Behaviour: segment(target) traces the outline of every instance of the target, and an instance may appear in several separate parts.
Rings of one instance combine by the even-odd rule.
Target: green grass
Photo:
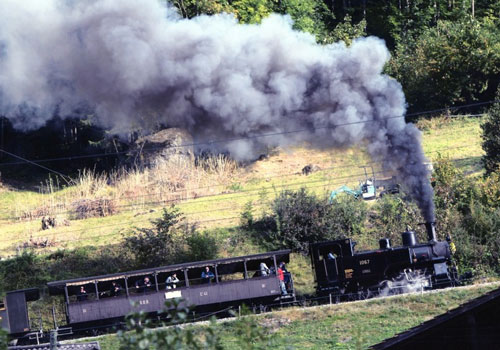
[[[306,187],[320,195],[324,195],[344,184],[355,188],[364,177],[363,170],[358,167],[369,163],[369,158],[359,147],[343,150],[312,150],[302,147],[284,151],[267,159],[246,167],[246,172],[225,185],[217,185],[208,190],[209,197],[186,200],[176,204],[190,222],[197,223],[200,228],[233,227],[238,224],[240,214],[245,203],[252,200],[256,216],[265,210],[268,202],[283,189],[295,189]],[[18,246],[32,237],[47,237],[57,244],[53,249],[92,245],[103,245],[117,242],[133,226],[147,226],[150,219],[158,218],[161,214],[161,207],[172,203],[147,204],[152,199],[144,198],[131,200],[125,198],[119,201],[117,214],[112,216],[79,220],[70,220],[70,225],[42,232],[40,218],[31,221],[14,219],[24,212],[63,201],[67,208],[69,200],[90,189],[75,186],[69,187],[60,187],[47,180],[44,194],[36,192],[4,190],[0,192],[0,256],[4,257],[14,254]],[[423,131],[423,146],[425,152],[431,160],[439,155],[448,156],[463,170],[470,174],[476,175],[482,171],[481,156],[480,118],[462,118],[448,119],[440,118],[429,121],[423,121],[418,124]],[[323,169],[308,176],[301,175],[301,170],[306,164],[318,164]],[[110,185],[103,189],[104,193],[110,193],[114,191]]]
[[[395,335],[456,307],[470,300],[499,287],[499,282],[486,285],[465,287],[438,291],[429,293],[408,295],[358,302],[302,308],[294,307],[267,314],[249,317],[256,317],[259,323],[268,333],[268,338],[263,340],[254,339],[256,345],[262,348],[284,349],[366,349],[370,346]],[[225,350],[237,349],[237,342],[232,321],[217,323],[216,332],[221,339]],[[114,334],[97,338],[103,350],[115,350],[120,347]]]

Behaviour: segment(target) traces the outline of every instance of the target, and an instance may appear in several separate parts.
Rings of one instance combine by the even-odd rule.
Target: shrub
[[[120,342],[120,350],[128,350],[147,349],[151,350],[170,349],[192,349],[221,350],[220,341],[214,330],[216,322],[212,321],[208,326],[204,327],[202,334],[191,328],[181,326],[186,323],[191,312],[189,308],[182,306],[182,300],[175,300],[165,302],[166,317],[169,321],[170,327],[166,327],[151,329],[156,325],[151,319],[147,319],[146,313],[142,312],[132,313],[126,316],[125,322],[125,330],[118,331],[118,338]]]
[[[188,247],[185,261],[198,261],[216,259],[218,252],[218,247],[217,240],[206,232],[200,232],[193,230],[186,238],[187,247]]]
[[[126,253],[131,256],[132,265],[137,268],[144,268],[171,264],[192,261],[214,259],[217,255],[218,249],[216,239],[212,237],[207,233],[201,233],[196,230],[196,226],[183,223],[184,219],[176,207],[169,209],[164,209],[162,217],[151,221],[153,228],[136,228],[132,234],[125,237],[122,247]]]
[[[19,255],[11,259],[0,261],[0,291],[8,291],[32,287],[36,287],[41,286],[50,280],[50,277],[47,272],[46,263],[44,260],[31,251],[25,251]]]
[[[404,231],[408,225],[413,230],[417,229],[416,225],[420,220],[419,211],[414,203],[404,200],[403,195],[400,194],[396,195],[387,195],[378,199],[374,207],[374,215],[370,215],[376,232],[382,233],[384,237],[390,238],[395,245],[400,239],[400,233]]]
[[[496,103],[492,106],[488,112],[488,117],[483,125],[481,126],[483,131],[483,142],[482,146],[485,153],[482,159],[486,169],[486,174],[490,174],[499,168],[500,164],[500,84],[496,94]]]
[[[487,273],[491,271],[500,272],[500,209],[491,209],[484,206],[480,203],[474,203],[471,207],[470,214],[466,215],[462,221],[462,224],[454,231],[454,241],[456,242],[457,250],[456,257],[458,265],[463,269],[471,269],[475,272],[480,274]]]
[[[167,264],[172,261],[172,257],[178,254],[178,243],[176,235],[176,225],[181,221],[181,215],[176,208],[164,209],[162,217],[151,221],[153,228],[136,228],[131,235],[124,237],[123,247],[132,255],[136,267],[142,268],[158,266]]]
[[[253,227],[268,227],[267,238],[272,241],[276,248],[290,248],[304,253],[308,251],[309,243],[340,238],[360,234],[363,229],[363,224],[366,218],[366,204],[350,197],[340,196],[331,204],[325,198],[321,199],[303,189],[296,191],[286,190],[280,193],[271,205],[272,213],[254,224]]]
[[[0,350],[7,350],[8,348],[8,340],[7,333],[4,329],[0,328]]]

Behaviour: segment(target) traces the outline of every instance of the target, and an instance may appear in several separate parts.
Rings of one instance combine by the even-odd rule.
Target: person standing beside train
[[[277,270],[277,274],[279,281],[282,295],[286,295],[288,294],[286,289],[285,280],[285,270],[286,272],[285,263],[283,262],[281,262]]]

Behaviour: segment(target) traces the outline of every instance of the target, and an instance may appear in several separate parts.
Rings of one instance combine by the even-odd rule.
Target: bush
[[[408,225],[413,230],[417,230],[416,223],[421,222],[419,211],[416,205],[413,202],[405,201],[403,195],[400,194],[396,195],[387,195],[378,199],[374,207],[374,215],[370,215],[376,232],[382,233],[384,237],[390,238],[395,246],[400,240],[400,233],[404,231]]]
[[[263,218],[252,227],[268,227],[267,237],[276,248],[288,248],[305,253],[309,250],[309,242],[314,242],[337,239],[360,234],[363,229],[363,224],[366,218],[366,204],[350,197],[339,196],[331,205],[326,198],[321,199],[303,189],[296,191],[287,190],[280,193],[272,204],[272,214]]]
[[[493,271],[500,274],[500,209],[491,209],[486,207],[479,203],[476,203],[471,206],[471,212],[463,218],[461,226],[454,231],[454,239],[456,243],[457,249],[456,257],[458,266],[464,269],[472,269],[475,273],[484,274]]]
[[[22,254],[11,259],[0,261],[0,291],[9,291],[32,287],[38,287],[49,281],[50,277],[47,271],[47,265],[45,260],[36,255],[31,251],[24,251]]]
[[[132,235],[124,237],[123,247],[124,251],[131,256],[131,260],[134,267],[139,268],[145,268],[191,261],[212,259],[216,257],[218,251],[216,239],[211,237],[206,233],[201,233],[196,230],[196,226],[185,224],[183,218],[177,208],[174,207],[170,209],[164,209],[162,217],[151,221],[153,228],[136,228]]]
[[[8,340],[7,333],[4,329],[0,328],[0,350],[7,350],[8,348]]]
[[[178,247],[177,232],[176,228],[181,219],[181,215],[175,207],[171,209],[164,209],[162,217],[151,221],[153,228],[136,228],[132,235],[124,237],[124,241],[123,245],[126,251],[130,253],[137,268],[142,268],[153,267],[167,264],[171,262],[173,257],[178,254]]]
[[[481,126],[483,131],[483,142],[482,146],[485,153],[482,159],[486,169],[486,174],[489,174],[499,169],[500,165],[500,84],[496,94],[496,103],[492,106],[488,112],[488,117],[483,125]]]
[[[209,326],[204,327],[202,335],[191,327],[183,327],[182,324],[186,323],[191,312],[189,308],[182,306],[182,301],[174,299],[165,303],[165,311],[170,327],[165,327],[153,329],[157,325],[152,320],[147,318],[147,314],[143,312],[132,313],[126,316],[125,322],[125,330],[118,331],[118,338],[120,342],[120,350],[129,350],[146,349],[150,350],[171,349],[191,349],[222,350],[219,339],[214,331],[215,323],[213,319]]]
[[[188,247],[186,256],[185,261],[198,261],[216,259],[218,252],[218,248],[217,240],[206,232],[192,231],[190,235],[186,237],[187,248]]]

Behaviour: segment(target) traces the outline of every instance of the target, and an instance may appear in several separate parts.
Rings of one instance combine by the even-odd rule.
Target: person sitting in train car
[[[149,277],[146,276],[141,282],[141,280],[137,280],[135,284],[135,287],[137,291],[145,293],[152,288],[152,284],[150,281]]]
[[[80,301],[84,301],[88,299],[88,295],[83,285],[82,287],[81,285],[80,290],[77,295],[77,300]]]
[[[282,295],[287,295],[287,292],[285,283],[284,268],[283,270],[284,264],[285,263],[281,263],[278,268],[277,271],[277,275],[278,277]]]
[[[209,266],[206,266],[205,269],[205,271],[202,271],[201,277],[202,281],[202,283],[211,283],[211,280],[216,276],[210,270]]]
[[[262,276],[266,276],[270,275],[271,272],[268,266],[263,262],[261,262],[260,265],[260,275]]]
[[[166,279],[166,289],[172,289],[176,288],[176,284],[180,282],[181,281],[177,278],[176,273],[174,273]]]
[[[116,283],[118,282],[113,281],[111,286],[110,291],[109,293],[110,297],[115,297],[121,295],[123,289],[120,284]]]

